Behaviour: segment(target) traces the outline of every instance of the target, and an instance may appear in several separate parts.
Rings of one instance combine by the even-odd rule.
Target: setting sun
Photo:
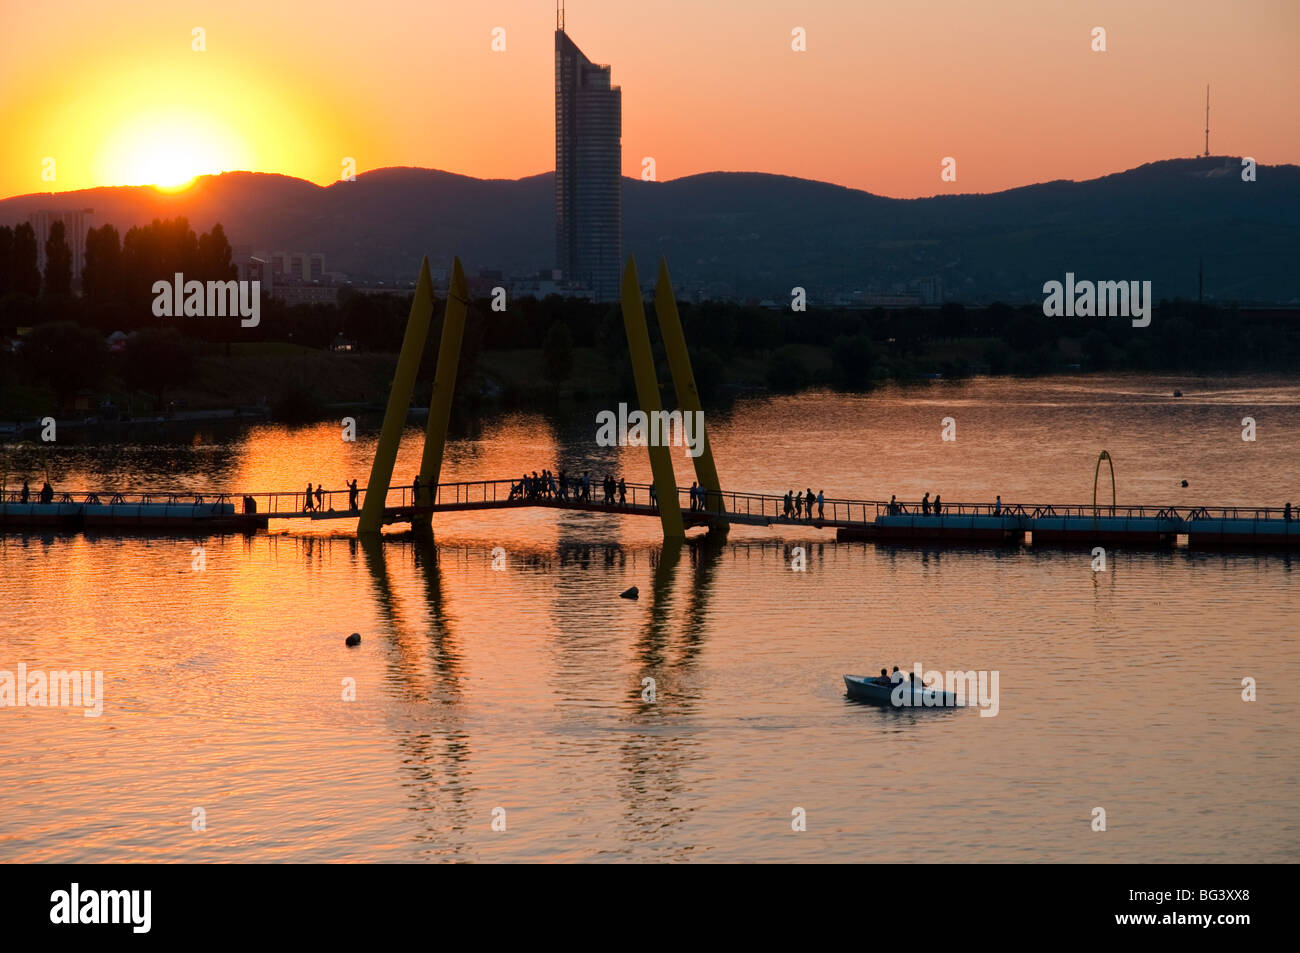
[[[248,167],[250,163],[247,149],[237,135],[218,122],[178,112],[159,112],[130,121],[118,127],[105,145],[101,159],[101,174],[104,180],[127,185],[154,185],[167,190],[185,186],[197,176]]]

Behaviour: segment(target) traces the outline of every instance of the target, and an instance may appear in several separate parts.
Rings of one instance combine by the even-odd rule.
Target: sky
[[[570,0],[567,32],[593,61],[612,64],[614,82],[623,88],[623,174],[641,177],[648,156],[660,181],[713,170],[768,172],[821,180],[895,197],[994,191],[1054,179],[1085,179],[1203,151],[1205,84],[1211,84],[1211,153],[1252,156],[1261,164],[1300,163],[1300,0],[703,0]],[[328,185],[347,171],[410,165],[487,178],[514,178],[554,170],[554,4],[549,0],[316,0],[312,3],[49,0],[32,4],[7,0],[0,43],[0,197],[121,184],[179,185],[195,175],[237,169],[281,173]],[[1105,52],[1093,51],[1096,27],[1105,29]],[[948,157],[955,159],[955,181],[940,177]],[[794,51],[794,30],[803,29],[806,49]]]

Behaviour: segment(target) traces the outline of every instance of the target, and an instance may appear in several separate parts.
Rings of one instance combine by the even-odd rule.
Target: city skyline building
[[[618,300],[621,264],[621,88],[611,84],[611,66],[592,63],[565,33],[563,5],[558,10],[555,36],[555,88],[556,156],[555,181],[556,264],[566,284],[582,286],[597,301]]]

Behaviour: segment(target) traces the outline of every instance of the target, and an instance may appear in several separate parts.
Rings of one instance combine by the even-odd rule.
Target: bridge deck
[[[1192,543],[1300,546],[1300,525],[1287,507],[1106,506],[1049,504],[945,503],[940,514],[919,502],[830,499],[792,513],[785,496],[725,491],[707,500],[697,497],[693,507],[690,488],[677,488],[678,498],[687,527],[720,525],[793,526],[836,530],[838,539],[1016,542],[1028,532],[1036,542],[1112,541],[1167,543],[1184,534]],[[274,519],[357,520],[366,490],[335,491],[232,494],[225,493],[159,492],[126,494],[64,493],[44,502],[10,491],[0,496],[0,527],[95,527],[109,531],[154,528],[258,529]],[[558,486],[532,493],[517,480],[490,480],[441,484],[432,493],[423,486],[416,501],[409,486],[390,490],[385,500],[384,523],[410,523],[417,515],[534,507],[658,517],[649,484],[627,484],[607,502],[601,487],[593,486],[587,495],[574,488],[561,496]]]

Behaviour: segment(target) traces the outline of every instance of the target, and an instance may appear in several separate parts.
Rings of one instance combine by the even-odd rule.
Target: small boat
[[[901,708],[908,707],[956,707],[956,695],[936,688],[919,688],[909,681],[887,686],[879,684],[876,677],[850,675],[844,674],[844,679],[848,696],[853,699]]]

